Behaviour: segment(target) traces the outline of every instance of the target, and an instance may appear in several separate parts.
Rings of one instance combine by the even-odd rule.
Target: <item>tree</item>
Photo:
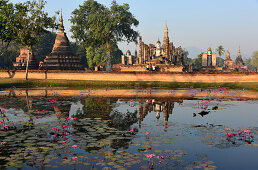
[[[224,53],[225,51],[223,46],[221,45],[219,46],[218,47],[216,50],[217,51],[219,56],[221,57]]]
[[[224,59],[220,57],[216,57],[216,65],[222,67],[224,64]]]
[[[33,46],[37,44],[40,40],[42,34],[48,32],[48,30],[46,29],[52,28],[56,28],[55,17],[48,17],[48,13],[44,12],[43,9],[45,5],[46,2],[43,0],[39,0],[37,3],[36,0],[32,0],[34,1],[28,1],[23,4],[25,6],[24,11],[25,12],[21,14],[23,15],[19,15],[18,18],[21,24],[19,30],[17,30],[18,33],[15,41],[20,44],[28,48],[28,52],[29,51],[27,60],[26,71],[26,81],[28,78],[28,74],[29,58],[29,52],[30,53]]]
[[[257,69],[258,67],[258,51],[255,51],[253,54],[252,60],[251,61],[251,65]]]
[[[7,50],[11,42],[15,40],[17,37],[18,32],[20,28],[21,24],[21,23],[18,17],[24,15],[25,11],[25,7],[23,4],[19,3],[14,5],[13,3],[9,3],[9,1],[7,0],[1,0],[0,3],[0,42],[1,40],[0,49],[0,56],[2,56]]]
[[[88,47],[87,48],[86,55],[88,66],[91,69],[98,65],[104,65],[106,62],[106,57],[105,57],[107,53],[106,48],[103,46],[98,47],[94,48],[90,46]]]
[[[79,9],[75,9],[72,13],[71,21],[73,25],[71,28],[71,32],[73,33],[73,38],[75,38],[79,43],[83,45],[85,49],[90,48],[102,48],[103,45],[106,49],[106,64],[107,70],[111,70],[111,53],[114,49],[114,45],[121,41],[133,42],[137,42],[138,32],[133,29],[133,26],[138,26],[139,22],[133,15],[129,10],[130,8],[128,4],[118,5],[116,1],[112,1],[110,9],[101,4],[93,0],[88,0],[84,2],[84,4],[79,6]]]
[[[198,70],[200,70],[202,66],[202,57],[203,53],[201,53],[196,57],[198,58],[194,58],[192,61],[193,67],[193,69]]]
[[[84,67],[88,67],[87,63],[86,54],[86,50],[84,50],[83,46],[78,44],[75,42],[70,42],[70,46],[73,53],[80,58],[80,61],[83,66]]]
[[[182,50],[183,63],[182,64],[187,66],[188,65],[190,64],[192,60],[190,59],[192,58],[188,58],[189,52],[185,49]]]

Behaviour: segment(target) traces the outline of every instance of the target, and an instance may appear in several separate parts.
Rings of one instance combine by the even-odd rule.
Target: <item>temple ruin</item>
[[[167,24],[165,25],[163,43],[162,45],[158,38],[158,40],[156,44],[156,47],[153,43],[148,45],[143,42],[141,35],[139,38],[139,54],[137,58],[137,56],[133,56],[127,51],[126,55],[122,55],[121,57],[122,61],[121,71],[146,71],[145,67],[149,64],[156,66],[157,70],[157,71],[174,72],[182,72],[182,71],[184,67],[183,56],[183,51],[180,45],[177,49],[173,44],[173,42],[170,42],[168,34],[168,29]]]
[[[44,62],[41,62],[39,67],[40,67],[41,70],[82,70],[84,69],[80,61],[79,57],[75,56],[72,52],[70,46],[70,44],[65,32],[64,33],[65,28],[64,30],[63,20],[62,13],[61,11],[61,16],[59,30],[60,30],[57,34],[54,46],[53,47],[52,51],[44,60]]]

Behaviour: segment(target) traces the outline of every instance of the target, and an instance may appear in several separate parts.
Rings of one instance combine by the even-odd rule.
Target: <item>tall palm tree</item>
[[[220,57],[224,54],[225,51],[223,46],[222,45],[218,46],[218,48],[216,50],[218,53]]]

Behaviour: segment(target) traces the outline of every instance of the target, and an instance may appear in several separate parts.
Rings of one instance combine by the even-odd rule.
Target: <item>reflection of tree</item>
[[[128,111],[125,113],[124,114],[115,110],[112,114],[110,118],[111,118],[111,122],[112,126],[116,128],[116,129],[123,130],[130,130],[130,126],[137,122],[138,121],[137,114],[137,110],[133,111],[135,112],[130,112]]]
[[[96,98],[92,99],[93,98],[87,98],[89,99],[85,99],[84,103],[85,103],[83,110],[84,114],[77,114],[76,117],[81,118],[100,118],[104,120],[107,120],[111,118],[109,116],[112,109],[112,105],[114,102],[115,104],[117,100],[113,100],[107,99]],[[83,104],[83,101],[82,102]]]

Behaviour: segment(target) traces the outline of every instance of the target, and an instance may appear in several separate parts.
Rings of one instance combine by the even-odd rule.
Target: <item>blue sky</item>
[[[258,0],[117,0],[118,4],[128,3],[131,8],[130,10],[140,22],[139,26],[136,28],[143,37],[143,41],[147,44],[156,42],[158,38],[163,39],[163,29],[166,22],[168,26],[170,40],[174,42],[174,45],[189,49],[190,57],[196,57],[196,50],[206,51],[209,46],[215,51],[216,47],[220,45],[223,45],[225,49],[229,49],[232,59],[237,54],[238,46],[240,46],[243,57],[251,57],[253,52],[258,50]],[[47,0],[47,4],[45,10],[51,15],[62,8],[65,22],[64,23],[67,33],[70,38],[72,34],[69,31],[71,24],[69,20],[72,11],[85,1],[83,0]],[[124,52],[128,49],[132,51],[139,48],[134,44],[120,43],[119,46]],[[97,0],[109,7],[111,0]],[[12,2],[25,2],[25,0],[9,0]]]

